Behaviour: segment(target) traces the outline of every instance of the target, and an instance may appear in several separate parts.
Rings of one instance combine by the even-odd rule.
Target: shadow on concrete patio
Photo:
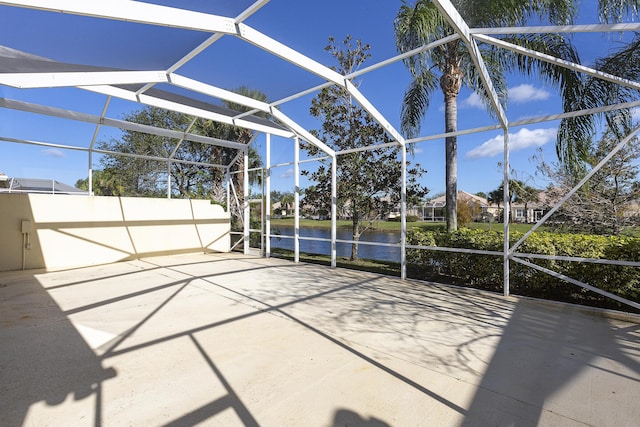
[[[9,415],[9,426],[51,418],[58,424],[84,417],[77,425],[135,425],[145,419],[145,425],[192,426],[198,424],[230,426],[348,426],[376,427],[411,425],[465,426],[488,425],[632,425],[640,416],[640,324],[613,320],[577,307],[498,296],[484,292],[387,277],[366,273],[229,254],[165,257],[41,275],[20,273],[0,274],[0,341],[12,351],[0,353],[2,373],[0,412]],[[112,336],[103,342],[90,344],[77,330],[78,325],[89,325]],[[42,401],[59,408],[52,412],[38,404]]]
[[[523,301],[516,303],[509,321],[503,329],[500,340],[477,389],[462,426],[499,425],[537,426],[552,423],[555,414],[593,426],[613,425],[618,426],[631,425],[639,419],[638,400],[640,396],[640,366],[637,349],[640,325],[612,326],[597,315],[576,314],[571,306],[553,306]],[[593,411],[596,401],[600,408]],[[615,381],[608,377],[615,376]]]
[[[101,361],[57,304],[42,287],[32,274],[20,273],[13,276],[4,277],[0,282],[2,290],[0,301],[0,341],[3,347],[0,356],[0,426],[43,425],[47,420],[28,418],[29,409],[35,405],[57,406],[64,403],[78,406],[78,423],[83,413],[81,409],[89,405],[96,416],[93,425],[100,425],[99,418],[102,382],[117,375],[115,369],[103,367]]]
[[[357,413],[347,409],[341,409],[336,411],[332,426],[333,427],[343,427],[347,426],[362,427],[390,427],[390,425],[378,419],[374,418],[363,418]]]

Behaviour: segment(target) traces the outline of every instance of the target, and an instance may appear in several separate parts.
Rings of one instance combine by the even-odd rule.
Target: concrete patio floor
[[[0,272],[0,426],[370,426],[640,426],[640,323],[632,316],[617,320],[573,306],[532,301],[366,273],[231,254],[203,254],[153,258],[57,272]]]

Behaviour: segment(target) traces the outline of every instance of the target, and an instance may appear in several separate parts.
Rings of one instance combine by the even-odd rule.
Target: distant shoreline
[[[444,222],[414,221],[416,222],[407,222],[407,230],[416,229],[423,231],[444,231],[446,226]],[[401,223],[394,221],[383,221],[379,220],[374,222],[373,226],[369,229],[377,231],[394,232],[400,233],[401,229]],[[300,227],[306,228],[331,229],[331,220],[322,220],[300,219]],[[481,229],[501,232],[503,229],[503,223],[470,223],[467,227],[471,229]],[[293,226],[294,222],[294,218],[285,218],[281,219],[271,219],[271,227],[276,228],[279,226]],[[527,232],[534,224],[510,224],[510,231]],[[351,221],[347,220],[338,220],[336,223],[338,228],[345,229],[351,229],[352,225]]]

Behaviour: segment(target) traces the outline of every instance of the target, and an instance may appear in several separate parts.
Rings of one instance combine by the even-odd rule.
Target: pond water
[[[400,247],[374,246],[361,243],[358,247],[358,254],[360,258],[374,259],[378,260],[400,262]],[[278,233],[282,235],[290,236],[294,236],[294,227],[290,226],[279,226],[272,229],[271,243],[271,247],[292,250],[294,249],[294,240],[291,238],[280,238],[272,234]],[[360,242],[369,242],[399,244],[400,240],[400,234],[395,232],[371,231],[366,231],[360,238]],[[330,242],[326,241],[310,241],[300,239],[300,251],[319,254],[330,255]],[[330,229],[318,228],[300,228],[300,236],[327,239],[331,239],[331,233]],[[351,254],[351,243],[336,243],[337,256],[342,257],[349,257]],[[352,240],[352,235],[350,229],[337,228],[337,240]]]

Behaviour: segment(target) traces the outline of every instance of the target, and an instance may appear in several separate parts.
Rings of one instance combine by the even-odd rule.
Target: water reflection
[[[358,248],[358,254],[360,258],[388,261],[400,262],[400,247],[376,246],[364,244],[360,244]],[[294,227],[290,226],[279,226],[276,228],[272,229],[271,247],[276,248],[294,250],[294,240],[289,238],[280,238],[274,235],[275,233],[287,236],[294,236]],[[360,242],[369,242],[399,244],[400,240],[400,234],[393,232],[376,231],[368,230],[360,238]],[[330,255],[330,241],[311,241],[300,239],[300,251],[312,253]],[[300,228],[300,237],[308,237],[324,239],[331,239],[331,233],[329,229],[319,228]],[[351,254],[351,244],[345,243],[337,243],[336,248],[338,257],[349,257]],[[337,240],[351,240],[352,236],[351,231],[347,229],[337,229]]]

